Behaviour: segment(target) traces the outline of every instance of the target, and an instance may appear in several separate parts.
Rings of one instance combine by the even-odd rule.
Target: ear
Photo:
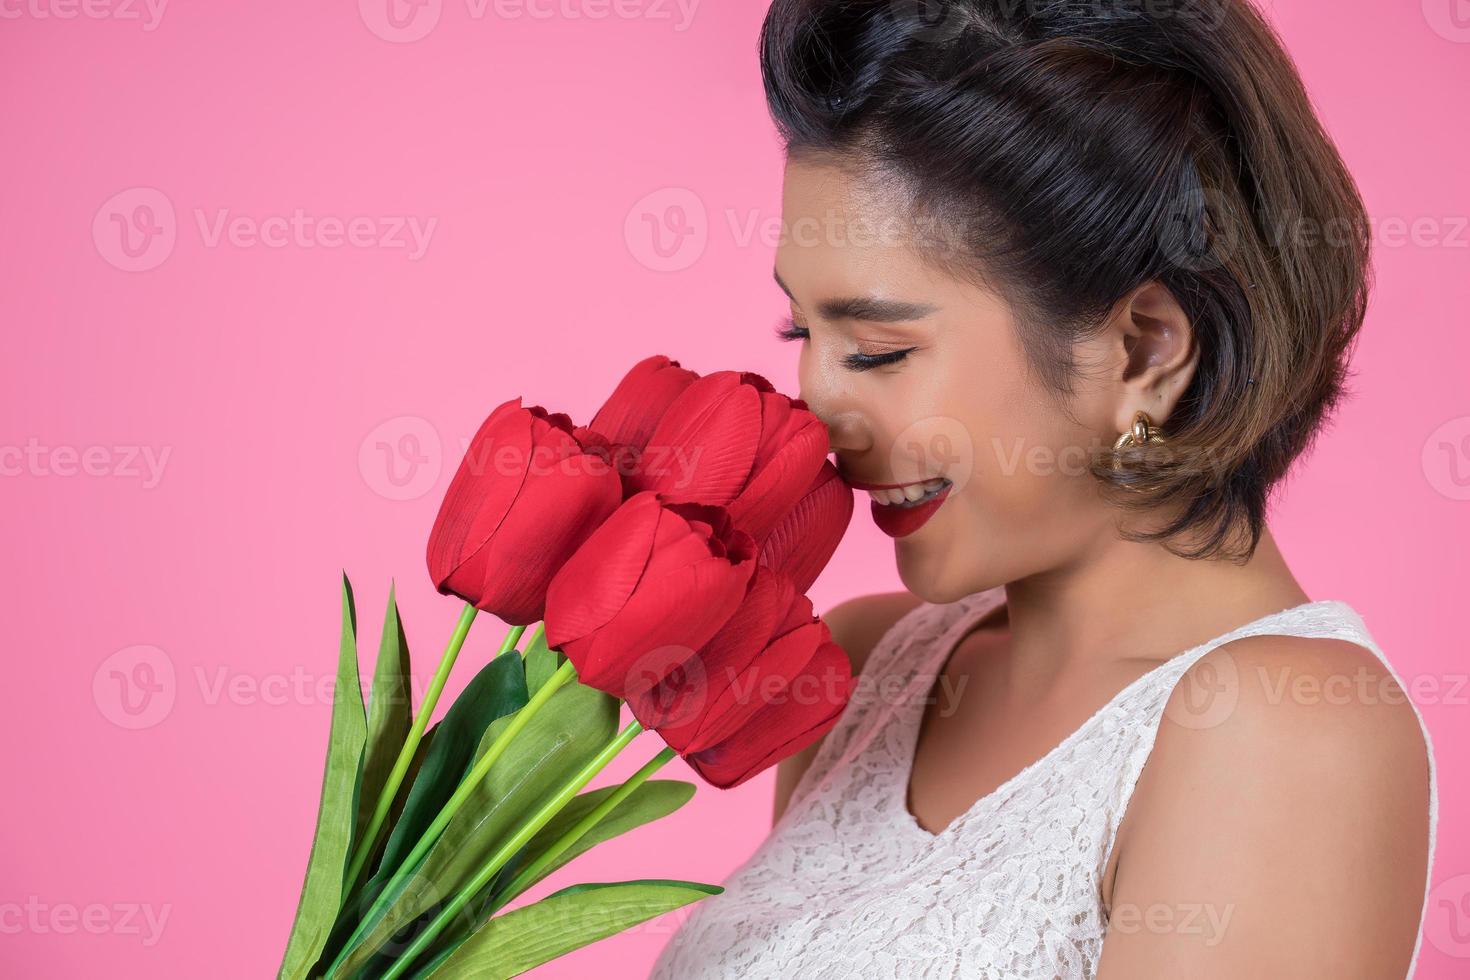
[[[1109,359],[1116,397],[1112,412],[1115,432],[1127,432],[1137,411],[1145,411],[1155,425],[1163,425],[1189,385],[1198,364],[1199,350],[1189,318],[1170,291],[1156,280],[1139,287],[1120,303],[1105,332],[1112,355]]]

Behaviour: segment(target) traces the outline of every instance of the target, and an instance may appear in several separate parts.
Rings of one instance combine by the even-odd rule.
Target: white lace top
[[[944,604],[921,603],[892,626],[869,655],[847,708],[823,742],[770,835],[723,883],[725,892],[700,900],[660,954],[648,980],[828,980],[922,978],[981,980],[1065,980],[1094,977],[1107,923],[1100,887],[1112,843],[1175,683],[1192,663],[1223,642],[1255,634],[1328,635],[1369,648],[1393,672],[1355,609],[1339,600],[1320,600],[1270,614],[1172,658],[1132,682],[1054,749],[976,803],[936,835],[921,827],[906,808],[908,777],[924,706],[953,647],[1006,596],[1002,586]],[[1437,807],[1431,747],[1429,845],[1432,864]]]

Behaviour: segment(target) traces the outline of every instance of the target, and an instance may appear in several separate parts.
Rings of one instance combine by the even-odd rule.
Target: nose
[[[830,451],[851,459],[869,450],[872,445],[871,425],[857,401],[855,394],[840,373],[827,364],[812,344],[808,349],[804,349],[799,372],[799,397],[828,428]]]
[[[861,412],[854,409],[835,409],[820,401],[814,401],[803,394],[801,398],[812,412],[827,426],[829,438],[829,451],[854,456],[866,451],[872,440]]]
[[[870,444],[866,427],[860,413],[856,411],[845,411],[823,419],[828,426],[830,450],[841,454],[856,455],[866,451]]]

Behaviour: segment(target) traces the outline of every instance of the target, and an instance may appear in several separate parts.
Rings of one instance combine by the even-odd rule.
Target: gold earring
[[[1136,411],[1131,428],[1120,435],[1113,445],[1113,468],[1118,468],[1120,464],[1117,454],[1122,450],[1131,446],[1139,446],[1147,444],[1160,444],[1167,441],[1160,428],[1154,425],[1146,412]]]

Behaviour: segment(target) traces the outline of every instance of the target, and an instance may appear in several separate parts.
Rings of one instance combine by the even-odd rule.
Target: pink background
[[[0,970],[12,976],[273,976],[290,923],[313,825],[330,704],[340,568],[357,586],[363,646],[374,650],[387,586],[396,574],[421,692],[457,611],[426,582],[423,542],[463,442],[493,405],[517,394],[585,421],[632,360],[661,351],[702,372],[732,367],[758,371],[795,394],[795,351],[771,338],[783,300],[770,278],[782,163],[764,104],[754,46],[764,4],[565,1],[483,7],[477,0],[433,0],[395,28],[379,0],[321,5],[275,2],[70,7],[65,0],[28,0],[0,7],[3,203],[0,391],[7,670],[0,719],[8,791],[0,853]],[[1451,978],[1470,968],[1470,701],[1463,635],[1470,499],[1470,273],[1464,96],[1470,89],[1470,23],[1462,0],[1341,4],[1326,0],[1278,0],[1270,9],[1365,194],[1376,225],[1378,287],[1356,360],[1355,396],[1280,496],[1273,527],[1311,597],[1348,599],[1416,690],[1437,745],[1443,805],[1435,892],[1418,977]],[[603,846],[532,895],[578,880],[661,875],[719,882],[768,832],[773,772],[725,794],[705,786],[677,816]],[[899,588],[890,550],[860,501],[852,532],[811,595],[819,611],[853,595]],[[570,955],[537,975],[642,978],[684,911]],[[620,779],[660,747],[645,733],[607,773]],[[478,623],[463,664],[486,657],[500,638],[499,623]],[[425,249],[394,227],[412,217],[428,235]]]

